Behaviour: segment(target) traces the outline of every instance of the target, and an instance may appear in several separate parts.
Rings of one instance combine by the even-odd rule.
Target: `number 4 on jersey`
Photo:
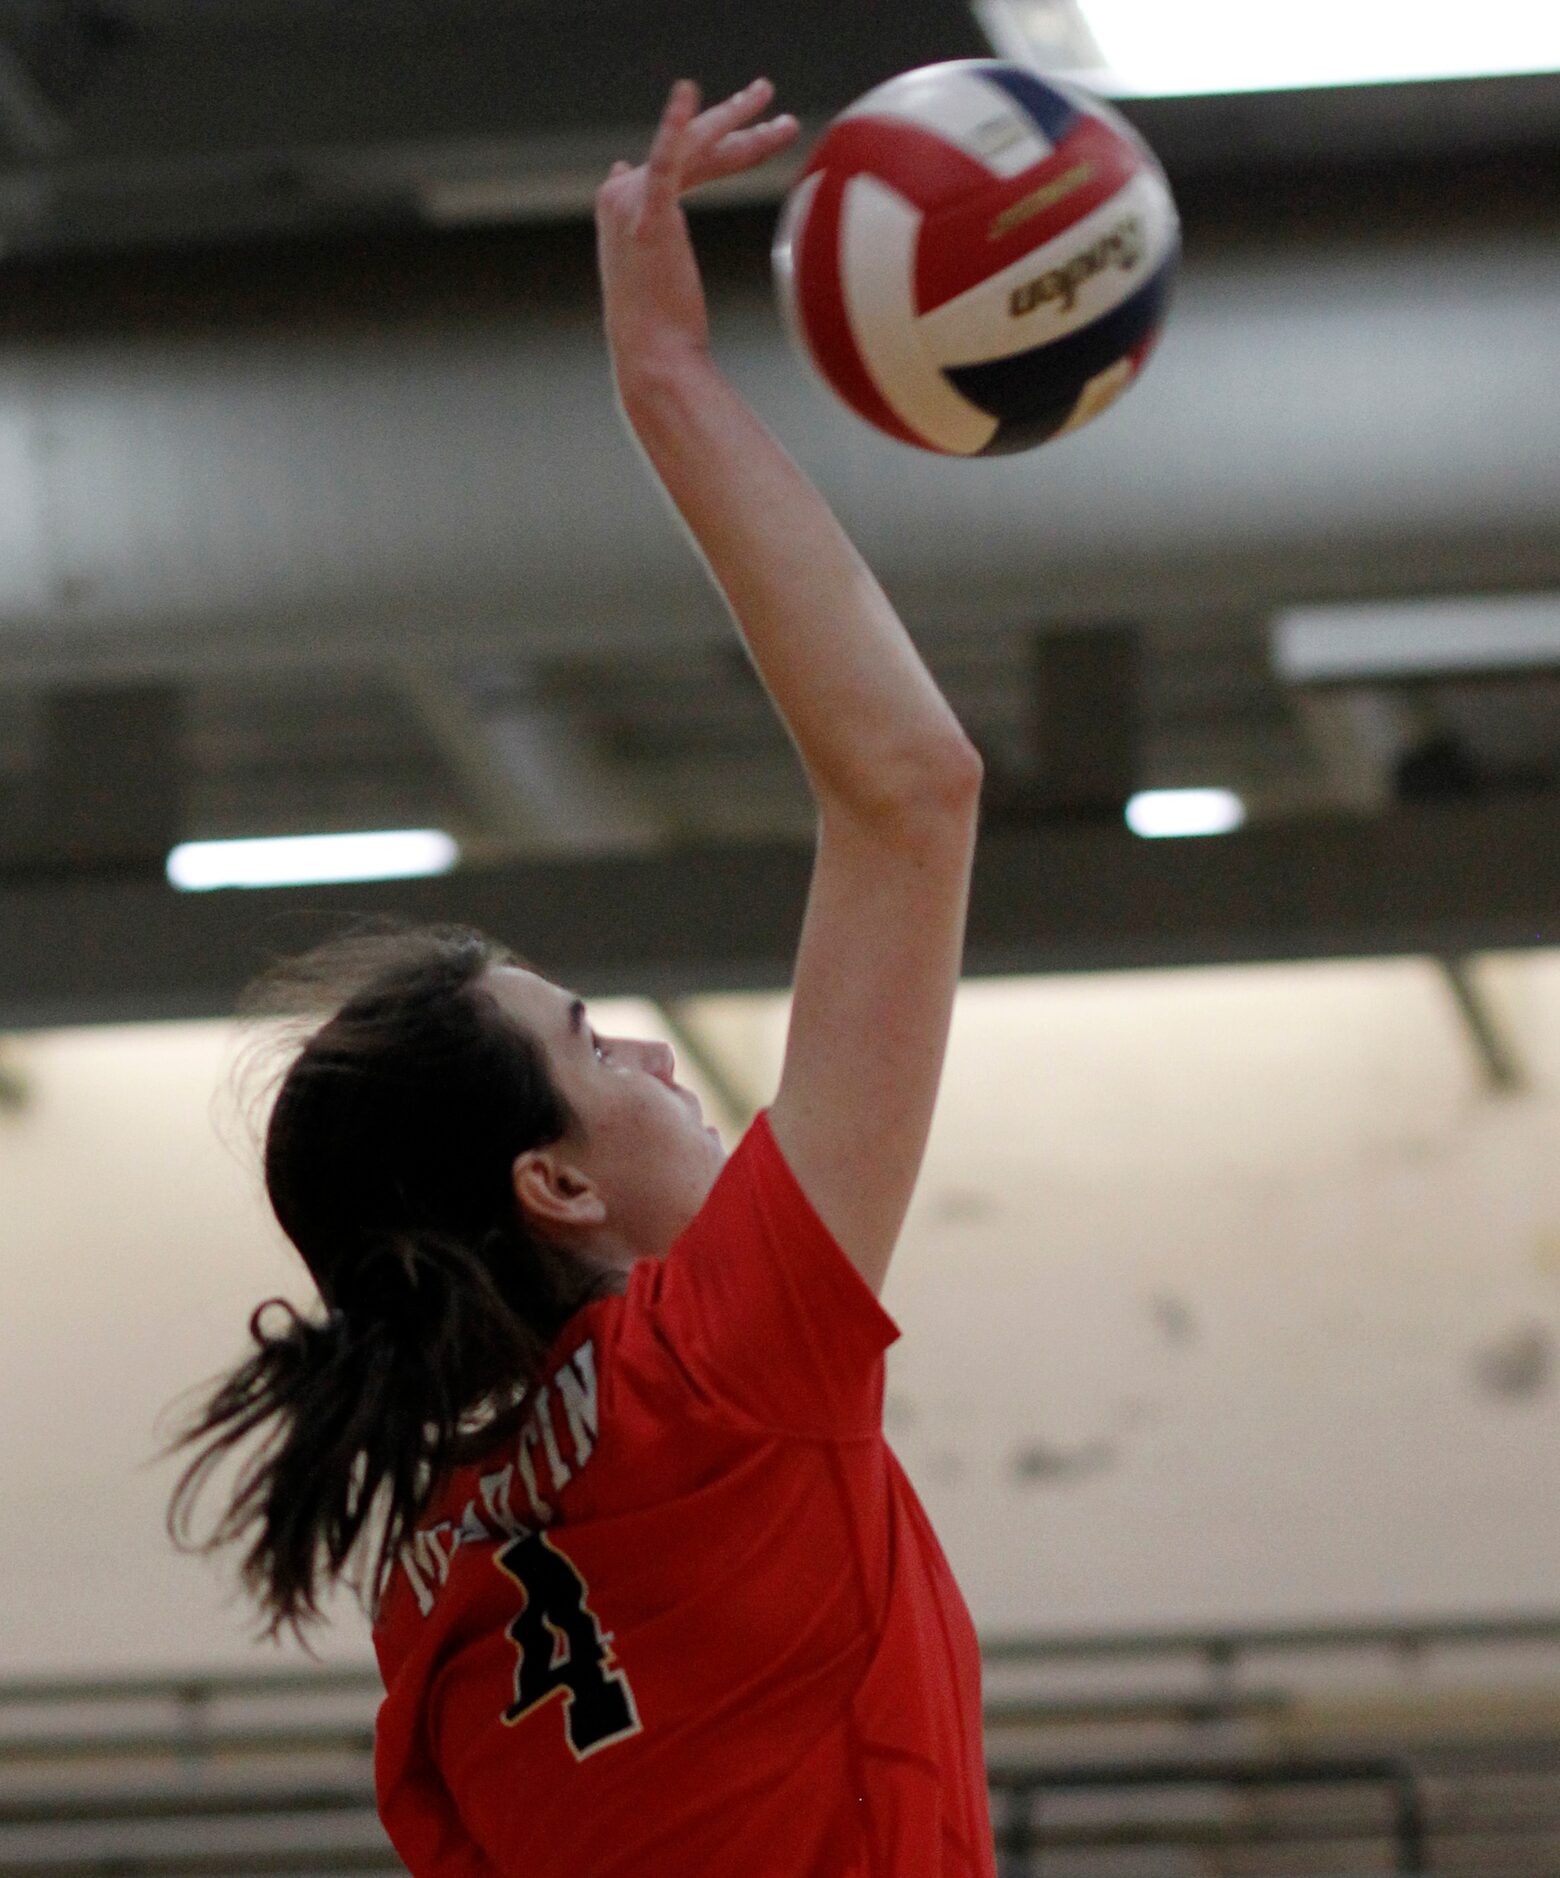
[[[497,1565],[520,1587],[525,1603],[505,1632],[520,1652],[515,1674],[515,1699],[501,1717],[506,1725],[514,1724],[554,1696],[563,1693],[567,1741],[576,1760],[638,1733],[641,1727],[632,1691],[622,1670],[614,1667],[610,1641],[586,1602],[588,1588],[574,1564],[541,1533],[513,1541],[495,1556]]]

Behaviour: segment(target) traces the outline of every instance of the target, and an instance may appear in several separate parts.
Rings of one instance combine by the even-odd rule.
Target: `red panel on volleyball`
[[[815,362],[831,386],[854,409],[900,441],[917,445],[922,441],[904,425],[882,397],[861,359],[846,311],[840,260],[840,225],[846,177],[831,171],[820,184],[800,232],[796,260],[798,314]]]
[[[984,179],[978,193],[966,193],[929,221],[918,245],[915,293],[917,313],[927,312],[973,288],[1057,236],[1112,198],[1143,167],[1135,151],[1111,127],[1093,117],[1083,117],[1047,158],[1010,179],[1000,180],[976,164]],[[1037,199],[1033,213],[1018,216],[1005,228],[1001,220],[1032,199]],[[1051,201],[1043,193],[1069,182]]]

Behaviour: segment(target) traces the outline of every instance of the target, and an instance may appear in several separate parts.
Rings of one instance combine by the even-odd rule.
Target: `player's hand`
[[[773,96],[773,85],[762,77],[721,103],[700,112],[698,87],[682,79],[671,90],[646,163],[637,167],[619,161],[595,196],[598,251],[608,342],[620,387],[630,386],[636,373],[663,369],[708,351],[708,323],[702,284],[681,205],[681,195],[699,185],[753,168],[789,145],[799,132],[796,120],[786,114],[757,122]]]

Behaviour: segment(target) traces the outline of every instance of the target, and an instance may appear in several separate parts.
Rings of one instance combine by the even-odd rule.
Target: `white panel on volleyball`
[[[857,174],[847,183],[842,204],[840,268],[847,316],[861,360],[886,403],[913,433],[949,454],[977,454],[995,435],[999,421],[963,397],[948,381],[928,352],[914,303],[915,250],[922,219],[918,210],[876,178]]]
[[[952,61],[903,74],[871,90],[839,116],[843,119],[864,116],[901,120],[941,138],[986,166],[996,178],[1009,179],[1050,156],[1054,147],[1007,92],[981,74],[979,62]]]
[[[1054,433],[1058,437],[1081,428],[1099,415],[1120,397],[1135,376],[1135,369],[1131,358],[1121,358],[1086,383],[1067,421]]]
[[[1163,264],[1175,242],[1178,224],[1169,191],[1154,173],[1140,171],[1112,197],[1060,235],[918,319],[924,356],[941,366],[977,364],[1006,357],[1044,345],[1082,329],[1113,310],[1144,285]],[[1136,223],[1141,244],[1131,267],[1107,255],[1096,271],[1067,284],[1061,272],[1083,257],[1098,253],[1130,221]],[[1017,315],[1009,304],[1014,291],[1038,288],[1054,273],[1055,291]]]

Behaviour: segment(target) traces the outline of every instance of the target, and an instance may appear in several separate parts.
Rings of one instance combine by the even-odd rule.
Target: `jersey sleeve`
[[[766,1110],[758,1115],[723,1169],[703,1208],[661,1261],[646,1260],[635,1266],[627,1302],[701,1395],[726,1414],[767,1431],[807,1439],[862,1439],[880,1432],[883,1400],[884,1353],[901,1332],[817,1214],[773,1137]]]

